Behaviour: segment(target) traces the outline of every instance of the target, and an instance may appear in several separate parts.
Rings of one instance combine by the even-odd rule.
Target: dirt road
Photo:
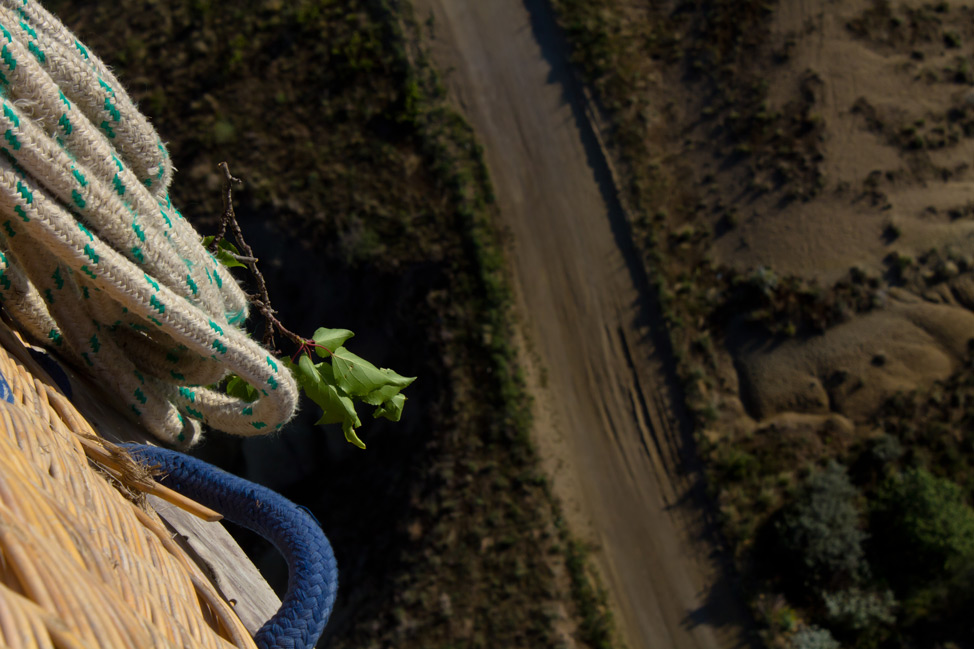
[[[743,645],[743,614],[712,555],[695,484],[699,477],[682,457],[689,452],[689,432],[672,405],[680,397],[666,388],[673,383],[653,342],[661,332],[653,328],[654,310],[607,167],[565,63],[565,49],[546,5],[538,0],[416,0],[417,17],[423,21],[432,11],[432,50],[452,96],[471,121],[483,142],[504,225],[512,234],[511,257],[521,319],[529,353],[525,354],[538,402],[536,437],[575,532],[597,544],[596,559],[629,649],[729,647]]]

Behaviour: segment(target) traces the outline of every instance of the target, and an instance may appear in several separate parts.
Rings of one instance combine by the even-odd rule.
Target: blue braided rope
[[[4,375],[0,372],[0,399],[1,399],[9,403],[14,403],[14,397],[11,388]]]
[[[278,612],[264,624],[253,638],[260,649],[311,649],[320,637],[333,607],[338,585],[337,563],[328,540],[313,516],[276,492],[231,474],[188,455],[163,448],[136,444],[123,444],[136,459],[163,471],[158,482],[223,514],[228,520],[251,529],[273,543],[286,559],[289,567],[288,589]]]

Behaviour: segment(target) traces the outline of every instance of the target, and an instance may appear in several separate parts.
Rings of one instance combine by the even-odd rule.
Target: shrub
[[[892,611],[896,604],[893,594],[889,589],[880,593],[862,591],[858,588],[851,588],[835,593],[825,593],[823,597],[829,620],[842,628],[858,631],[882,624],[891,624],[896,620]]]
[[[904,450],[898,438],[885,434],[875,440],[870,450],[871,456],[880,463],[887,464],[895,461],[902,457]]]
[[[751,454],[744,450],[731,446],[721,450],[715,460],[716,467],[722,481],[739,482],[752,475],[758,470],[758,460]]]
[[[806,581],[819,584],[831,582],[837,579],[856,580],[861,575],[863,554],[862,543],[867,536],[859,527],[859,512],[856,505],[859,495],[858,491],[851,483],[845,468],[832,460],[824,470],[811,476],[796,500],[785,512],[777,527],[779,538],[785,550],[799,562]]]
[[[841,645],[835,639],[828,630],[813,625],[804,627],[793,635],[791,639],[791,645],[792,649],[841,649]]]
[[[873,517],[874,530],[883,535],[882,549],[886,549],[886,569],[891,579],[908,587],[919,586],[947,575],[967,574],[974,569],[974,510],[966,504],[960,487],[951,481],[939,478],[922,469],[912,469],[890,478],[882,486],[875,501]]]
[[[779,279],[776,273],[768,267],[762,266],[753,271],[749,279],[752,285],[761,291],[767,297],[773,297],[775,290],[779,283]]]

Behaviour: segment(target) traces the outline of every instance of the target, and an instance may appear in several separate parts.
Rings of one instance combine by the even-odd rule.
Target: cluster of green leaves
[[[305,394],[321,408],[322,415],[316,424],[340,424],[347,440],[364,450],[365,446],[354,430],[362,425],[355,408],[356,399],[374,407],[373,417],[399,421],[406,399],[400,391],[415,381],[415,377],[404,377],[390,369],[379,368],[346,349],[343,344],[355,334],[347,329],[318,328],[313,337],[314,351],[323,361],[315,363],[310,352],[300,350],[296,364],[292,359],[285,363],[293,373]]]
[[[306,341],[292,359],[285,359],[284,363],[293,374],[305,394],[323,410],[317,425],[340,424],[347,441],[363,449],[365,444],[354,431],[362,425],[355,406],[357,400],[376,407],[373,417],[399,421],[407,398],[400,392],[414,381],[416,377],[404,377],[390,369],[380,368],[346,349],[343,344],[355,334],[348,329],[331,329],[322,327],[316,330],[312,339]],[[238,376],[232,374],[225,383],[226,394],[248,401],[254,401],[258,395],[256,389]],[[224,238],[217,245],[215,257],[226,268],[247,267],[239,258],[239,249]],[[203,237],[202,244],[208,249],[216,237]],[[317,354],[324,361],[315,363],[311,354]]]
[[[348,350],[342,345],[355,334],[347,329],[319,328],[307,346],[298,351],[294,359],[285,359],[284,363],[294,375],[304,394],[319,406],[323,412],[317,425],[340,424],[347,440],[362,449],[366,446],[354,430],[362,425],[354,403],[359,401],[375,407],[374,418],[384,418],[395,422],[399,421],[407,398],[400,392],[414,381],[416,377],[404,377],[390,369],[379,368]],[[225,383],[224,388],[227,394],[249,402],[256,400],[258,391],[237,375],[231,375]],[[325,360],[315,363],[312,357],[312,352]]]
[[[395,422],[399,421],[407,398],[400,392],[414,381],[416,377],[404,377],[390,369],[380,368],[346,349],[343,344],[355,334],[347,329],[318,328],[309,344],[300,350],[294,359],[285,359],[284,363],[293,374],[304,394],[321,408],[322,414],[316,425],[340,424],[347,441],[363,449],[365,444],[354,431],[362,425],[354,402],[359,401],[375,407],[374,418],[384,418]],[[223,386],[227,394],[249,402],[256,400],[258,391],[237,375],[231,375]],[[325,360],[315,363],[312,357],[312,351]]]

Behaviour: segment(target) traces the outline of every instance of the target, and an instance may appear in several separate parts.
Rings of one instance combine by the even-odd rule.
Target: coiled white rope
[[[290,372],[239,327],[247,317],[247,298],[231,276],[201,244],[199,235],[171,204],[167,192],[173,171],[165,146],[108,69],[53,16],[32,0],[0,0],[0,299],[5,310],[32,334],[115,393],[125,409],[158,438],[185,448],[199,440],[201,420],[211,427],[244,436],[278,430],[295,412],[298,391]],[[217,383],[231,371],[259,390],[259,399],[249,404],[205,386]]]

